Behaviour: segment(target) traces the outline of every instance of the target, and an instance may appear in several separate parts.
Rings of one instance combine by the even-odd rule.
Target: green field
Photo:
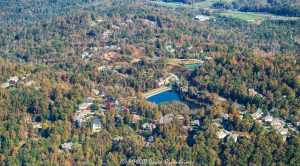
[[[255,20],[259,20],[268,18],[268,16],[260,14],[247,13],[237,12],[224,12],[226,13],[222,13],[220,14],[226,16],[230,17],[237,18],[247,21]]]
[[[299,20],[300,18],[298,17],[289,17],[277,16],[269,14],[261,13],[252,13],[246,12],[248,13],[243,12],[233,11],[230,11],[226,12],[220,13],[221,15],[236,18],[241,19],[247,21],[251,21],[267,19],[282,20]]]
[[[207,1],[199,2],[195,3],[195,5],[199,6],[197,7],[207,8],[211,7],[213,3],[220,1],[221,0],[205,0]]]

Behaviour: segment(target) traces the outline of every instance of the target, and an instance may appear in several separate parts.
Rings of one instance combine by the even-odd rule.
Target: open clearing
[[[254,20],[252,21],[259,19],[266,19],[269,17],[265,15],[251,13],[235,12],[225,12],[220,14],[224,16],[231,17],[241,19],[246,21],[250,21]]]
[[[266,13],[258,13],[248,12],[230,11],[226,11],[226,12],[219,13],[224,16],[236,18],[241,19],[247,21],[263,20],[266,19],[283,20],[300,20],[300,18],[298,17],[290,17],[278,16]]]

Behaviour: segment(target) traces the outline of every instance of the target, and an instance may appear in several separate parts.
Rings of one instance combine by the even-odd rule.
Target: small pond
[[[147,101],[157,104],[165,103],[170,102],[176,101],[180,101],[179,95],[175,92],[171,90],[167,90],[167,91],[162,92],[148,98],[147,97]]]

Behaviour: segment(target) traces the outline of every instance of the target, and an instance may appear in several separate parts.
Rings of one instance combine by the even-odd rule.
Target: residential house
[[[119,29],[120,27],[116,25],[112,25],[111,28],[114,29]]]
[[[196,16],[195,16],[194,20],[202,22],[208,20],[209,18],[204,16],[198,15]]]
[[[280,128],[278,132],[282,135],[287,135],[288,133],[288,129],[286,128],[281,128],[281,130]]]
[[[89,110],[80,110],[79,112],[78,110],[76,117],[75,116],[75,121],[79,123],[80,126],[81,124],[81,123],[86,121],[88,116],[88,115],[92,115],[93,113]]]
[[[83,103],[79,105],[79,109],[81,110],[85,110],[89,108],[92,104]]]
[[[204,56],[204,60],[208,60],[207,61],[211,60],[211,57]],[[203,54],[203,49],[202,52]]]
[[[273,121],[271,123],[272,126],[277,125],[278,125],[282,126],[282,122],[283,123],[280,119],[274,118],[273,117]]]
[[[251,115],[254,120],[256,120],[260,118],[261,116],[261,114],[257,112]]]
[[[161,124],[166,123],[170,123],[173,119],[174,115],[173,114],[169,114],[164,116],[159,120],[159,123],[163,123]]]
[[[125,22],[128,23],[132,23],[133,22],[132,19],[126,19]]]
[[[93,54],[89,54],[88,52],[83,52],[82,55],[82,59],[87,58],[92,58]]]
[[[222,113],[222,117],[225,121],[226,120],[229,118],[229,114],[225,113]]]
[[[42,123],[38,122],[32,122],[33,128],[36,129],[34,128],[41,129],[42,129]]]
[[[273,128],[276,130],[280,130],[282,127],[282,125],[280,124],[275,123],[277,124],[272,124]]]
[[[34,130],[33,131],[33,135],[36,137],[40,136],[39,135],[42,131],[42,123],[38,122],[32,122],[32,125]]]
[[[99,95],[101,97],[105,97],[106,96],[105,92],[102,91]]]
[[[104,21],[105,20],[99,19],[97,19],[97,23],[100,23]]]
[[[98,96],[100,92],[100,91],[96,89],[92,89],[92,91],[94,94]]]
[[[143,130],[147,130],[151,131],[156,128],[156,125],[152,123],[145,123],[141,126]]]
[[[20,79],[16,76],[12,77],[10,77],[10,79],[8,81],[9,84],[14,84],[18,82],[19,80]]]
[[[168,52],[173,53],[176,51],[173,47],[172,45],[167,45],[165,48]]]
[[[107,70],[107,67],[105,66],[101,66],[97,68],[99,72],[100,71],[104,71]]]
[[[251,115],[254,120],[259,120],[257,119],[261,118],[262,114],[263,114],[261,109],[259,107],[256,113],[255,111],[255,113]]]
[[[120,136],[113,138],[114,143],[115,142],[119,142],[124,140],[124,137],[123,136]]]
[[[200,122],[197,118],[197,120],[194,120],[190,122],[190,125],[193,126],[200,126]]]
[[[218,138],[218,139],[222,139],[226,137],[227,135],[227,133],[223,130],[221,130],[216,133],[216,134]]]
[[[258,95],[258,91],[257,93],[253,88],[249,89],[248,88],[248,92],[250,96],[253,96]]]
[[[182,86],[181,88],[180,86],[180,91],[183,92],[188,92],[188,86]]]
[[[124,115],[128,115],[129,117],[130,113],[130,110],[127,108],[126,108],[123,110],[124,114]]]
[[[95,118],[92,125],[92,131],[95,132],[99,132],[102,127],[102,124],[100,119],[99,118]]]
[[[272,122],[273,120],[273,116],[268,115],[268,117],[267,115],[264,119],[265,122]]]
[[[73,143],[71,142],[65,142],[67,143],[61,144],[61,148],[67,151],[72,150],[73,146]]]
[[[153,136],[149,136],[147,140],[147,142],[154,142],[154,137]]]
[[[157,82],[158,87],[159,86],[163,86],[165,83],[165,82],[161,77]]]
[[[130,115],[132,116],[132,123],[137,123],[140,119],[141,121],[142,117],[138,115],[134,114]]]
[[[94,103],[92,99],[88,100],[86,100],[82,101],[80,105],[79,104],[79,109],[82,110],[88,109],[88,108]]]

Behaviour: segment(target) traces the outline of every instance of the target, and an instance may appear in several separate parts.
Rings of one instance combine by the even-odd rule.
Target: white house
[[[165,82],[161,77],[159,81],[157,81],[158,86],[161,86],[165,84]]]
[[[209,18],[204,16],[198,15],[194,18],[194,20],[202,22],[203,21],[205,21],[209,19]]]
[[[151,131],[156,128],[156,125],[151,123],[145,123],[141,126],[143,130],[150,130]]]
[[[159,123],[170,123],[173,119],[174,115],[173,114],[169,114],[164,116],[159,120]]]
[[[39,122],[32,122],[33,128],[36,128],[41,129],[42,128],[42,124]]]
[[[118,142],[125,140],[124,139],[124,137],[120,136],[113,138],[113,141]]]
[[[194,120],[190,122],[192,123],[189,125],[194,126],[200,126],[200,121],[198,120]]]
[[[87,58],[92,58],[93,54],[89,54],[88,52],[83,52],[82,55],[82,59]]]
[[[100,119],[99,118],[95,118],[97,119],[94,119],[92,126],[92,131],[95,132],[99,132],[102,127],[102,124]]]
[[[288,133],[288,129],[287,128],[283,128],[279,130],[279,133],[282,135],[287,135]]]
[[[16,76],[12,77],[9,77],[11,78],[7,81],[11,84],[13,84],[18,82],[19,80],[20,79]]]
[[[71,150],[73,147],[73,143],[71,142],[67,142],[63,144],[61,144],[61,148],[67,151]]]
[[[82,101],[83,102],[79,105],[79,109],[81,110],[85,110],[89,108],[93,103],[93,100],[86,100]]]
[[[272,122],[273,121],[273,117],[269,115],[265,117],[264,120],[266,122]]]
[[[262,114],[263,114],[261,109],[259,108],[256,113],[255,113],[251,115],[254,120],[256,120],[260,118],[261,118]]]
[[[97,19],[98,24],[99,23],[103,22],[103,20],[101,19]]]

